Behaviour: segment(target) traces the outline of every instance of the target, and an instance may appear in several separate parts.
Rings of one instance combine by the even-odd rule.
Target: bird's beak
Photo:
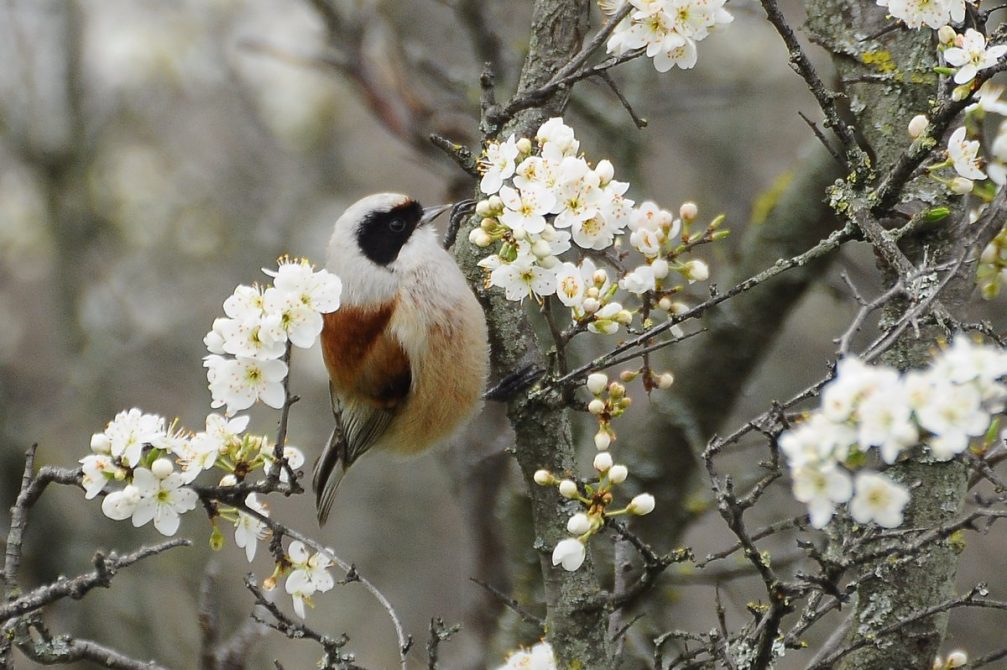
[[[423,226],[431,223],[439,216],[453,207],[455,203],[450,203],[448,204],[425,208],[418,224],[418,226]]]

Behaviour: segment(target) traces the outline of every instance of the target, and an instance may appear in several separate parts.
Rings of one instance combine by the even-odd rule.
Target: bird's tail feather
[[[334,500],[337,489],[349,466],[346,456],[346,442],[342,432],[337,425],[320,457],[315,464],[313,474],[313,486],[316,496],[316,506],[319,525],[324,525],[327,519]]]

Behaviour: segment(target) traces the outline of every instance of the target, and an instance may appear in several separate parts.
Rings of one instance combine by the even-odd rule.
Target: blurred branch
[[[490,28],[491,19],[487,15],[490,4],[480,0],[457,0],[454,4],[454,9],[460,20],[467,30],[472,46],[480,63],[491,63],[493,68],[498,70],[503,64],[500,39],[496,32]]]

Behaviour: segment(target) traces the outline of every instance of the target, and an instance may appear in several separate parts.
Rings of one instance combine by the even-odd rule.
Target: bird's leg
[[[546,371],[539,366],[534,364],[529,364],[518,370],[509,374],[484,393],[484,400],[507,401],[536,382]]]

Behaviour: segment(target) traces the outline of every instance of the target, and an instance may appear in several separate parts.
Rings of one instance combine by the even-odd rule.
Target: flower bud
[[[523,137],[516,141],[517,150],[522,154],[529,154],[532,150],[532,146],[531,141],[527,138]]]
[[[956,194],[963,195],[971,193],[974,187],[974,182],[970,179],[959,176],[956,176],[949,185],[952,192]]]
[[[929,120],[925,115],[920,114],[913,117],[908,124],[908,134],[914,139],[921,137],[926,131],[929,125]]]
[[[504,208],[503,200],[497,195],[492,195],[488,200],[490,211],[495,213],[502,212]]]
[[[583,302],[581,306],[583,310],[587,314],[592,314],[596,312],[600,309],[601,305],[597,298],[591,297],[586,297]]]
[[[111,454],[111,440],[105,433],[97,433],[92,435],[90,442],[90,447],[93,453],[98,454]]]
[[[949,653],[945,667],[948,668],[958,668],[964,666],[968,663],[968,658],[966,652],[961,650],[956,650]]]
[[[611,437],[608,431],[602,429],[597,432],[594,437],[594,441],[596,448],[600,451],[604,451],[608,449],[611,443]]]
[[[632,499],[627,507],[629,513],[642,516],[651,513],[655,506],[655,498],[650,494],[644,493],[638,495]]]
[[[560,262],[556,256],[551,255],[547,255],[539,260],[539,266],[547,270],[555,268]]]
[[[625,465],[619,464],[615,464],[608,470],[608,479],[613,484],[619,484],[625,481],[628,476],[628,469]]]
[[[606,405],[604,401],[598,398],[596,398],[589,402],[588,411],[592,414],[597,416],[603,414],[605,411]]]
[[[151,467],[151,472],[157,479],[163,479],[169,476],[174,470],[172,462],[168,459],[163,457],[155,460]]]
[[[599,176],[600,184],[603,187],[609,183],[614,176],[614,166],[609,160],[605,159],[598,163],[595,169],[595,173]]]
[[[237,483],[237,478],[232,474],[227,474],[220,479],[219,486],[226,487],[235,486]]]
[[[550,244],[546,240],[539,239],[532,245],[531,250],[532,254],[538,258],[543,259],[551,255],[552,255],[552,249]]]
[[[579,494],[576,483],[569,479],[565,479],[560,482],[558,488],[560,495],[566,498],[573,499],[577,498]]]
[[[608,384],[608,378],[606,374],[598,372],[590,374],[587,378],[586,383],[587,389],[594,395],[599,395],[604,391]]]
[[[673,301],[667,296],[663,296],[658,302],[658,308],[666,312],[670,312],[673,307]]]
[[[592,278],[595,285],[600,287],[605,284],[608,280],[608,275],[605,269],[597,269],[594,273]]]
[[[698,208],[696,204],[692,202],[686,202],[681,205],[679,214],[682,219],[686,221],[690,221],[698,215]]]
[[[487,232],[491,231],[499,225],[497,219],[492,217],[486,217],[481,220],[479,227],[483,230]]]
[[[483,248],[487,247],[492,243],[492,239],[488,233],[482,228],[474,228],[469,235],[469,239],[470,243],[477,247]]]
[[[958,86],[953,89],[951,97],[952,101],[958,102],[964,100],[972,91],[973,82],[968,82],[968,83]]]
[[[632,323],[633,317],[632,313],[628,310],[622,309],[613,316],[613,320],[624,325],[628,325]]]
[[[600,292],[597,286],[588,286],[585,291],[585,296],[589,298],[598,299],[600,296]]]
[[[511,232],[515,240],[525,240],[528,235],[527,231],[523,228],[518,228],[511,231]]]
[[[665,372],[656,376],[655,383],[658,388],[662,390],[665,390],[671,387],[674,381],[674,375],[670,372]]]
[[[556,230],[553,226],[547,224],[543,229],[539,235],[541,239],[550,242],[555,241],[557,237]]]
[[[534,472],[534,480],[538,485],[545,486],[551,485],[556,482],[555,478],[549,470],[541,469]]]
[[[625,370],[620,373],[620,381],[627,383],[631,382],[639,376],[640,372],[639,370]]]
[[[680,315],[685,313],[689,311],[689,306],[682,302],[674,302],[670,311],[671,314],[676,315]]]
[[[695,259],[686,263],[683,273],[690,282],[699,281],[705,281],[709,276],[709,269],[705,262]]]
[[[608,390],[610,395],[614,398],[620,398],[625,395],[625,386],[618,382],[612,382],[609,386]]]
[[[618,404],[619,408],[624,410],[631,406],[632,400],[630,397],[623,397]]]
[[[488,200],[481,200],[476,204],[475,211],[479,216],[484,217],[488,217],[492,211],[492,209]]]
[[[940,43],[944,45],[948,45],[952,44],[957,36],[956,31],[949,25],[945,25],[939,28],[937,35]]]
[[[568,532],[574,535],[582,535],[591,529],[591,523],[586,513],[580,512],[570,517],[568,521],[567,528]]]
[[[593,466],[598,472],[603,473],[609,470],[613,464],[613,460],[611,454],[606,451],[601,451],[594,457]]]
[[[667,277],[669,273],[669,263],[663,258],[658,258],[651,263],[650,266],[654,274],[655,279],[661,280]]]
[[[553,566],[560,565],[566,570],[571,572],[577,570],[584,562],[586,555],[586,549],[583,543],[575,538],[568,538],[559,542],[554,549],[552,557]]]

